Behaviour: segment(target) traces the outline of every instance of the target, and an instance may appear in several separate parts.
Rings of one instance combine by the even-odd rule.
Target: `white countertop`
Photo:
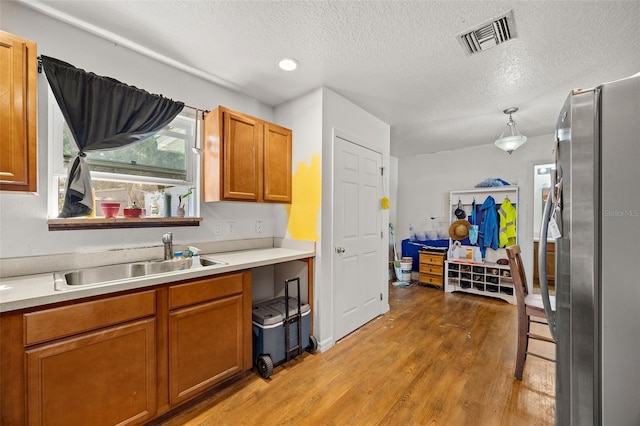
[[[252,268],[295,260],[303,259],[315,256],[315,250],[300,248],[285,248],[273,247],[207,254],[202,254],[201,258],[220,261],[224,264],[125,279],[95,285],[91,285],[65,290],[55,290],[53,272],[15,277],[0,278],[0,312],[5,312],[44,305],[59,302],[79,299],[92,296],[101,295],[173,282],[191,279]]]

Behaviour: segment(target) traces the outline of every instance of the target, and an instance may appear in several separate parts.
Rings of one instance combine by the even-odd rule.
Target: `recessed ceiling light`
[[[293,71],[297,69],[299,65],[298,61],[292,58],[285,58],[281,60],[280,59],[279,66],[282,70],[289,71]]]

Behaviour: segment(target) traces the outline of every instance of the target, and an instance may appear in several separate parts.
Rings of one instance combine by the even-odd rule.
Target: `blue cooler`
[[[273,366],[289,360],[305,351],[314,352],[317,348],[315,337],[310,335],[310,304],[301,304],[298,314],[298,300],[292,297],[284,296],[258,303],[253,306],[252,320],[253,342],[253,360],[262,377],[267,378],[273,373]],[[289,313],[287,318],[285,304],[286,297],[288,297]],[[287,343],[287,332],[289,336]],[[299,339],[299,329],[301,338]]]

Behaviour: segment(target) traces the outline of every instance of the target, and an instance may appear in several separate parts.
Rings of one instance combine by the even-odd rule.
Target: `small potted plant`
[[[132,185],[130,185],[127,190],[130,201],[128,207],[123,209],[123,213],[125,217],[138,217],[142,216],[142,209],[139,204],[137,198],[135,191],[133,189]]]
[[[133,201],[128,207],[123,209],[123,213],[125,217],[140,217],[142,214],[142,210],[143,209],[138,206],[137,202]]]
[[[177,216],[180,217],[184,217],[185,215],[185,203],[183,203],[183,200],[187,198],[188,196],[192,195],[193,187],[189,187],[187,192],[178,196],[179,201],[177,209]]]

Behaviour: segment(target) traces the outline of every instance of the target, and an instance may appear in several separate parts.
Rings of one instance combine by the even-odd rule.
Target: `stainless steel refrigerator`
[[[553,192],[546,205],[540,240],[546,242],[548,237],[556,237],[556,308],[553,312],[546,298],[545,305],[550,326],[557,343],[556,386],[556,425],[594,425],[615,426],[640,425],[640,73],[630,78],[601,85],[593,89],[572,91],[561,110],[556,129],[556,169],[552,176]],[[540,262],[541,291],[547,296],[545,262]],[[544,259],[546,247],[540,243],[540,258]]]

